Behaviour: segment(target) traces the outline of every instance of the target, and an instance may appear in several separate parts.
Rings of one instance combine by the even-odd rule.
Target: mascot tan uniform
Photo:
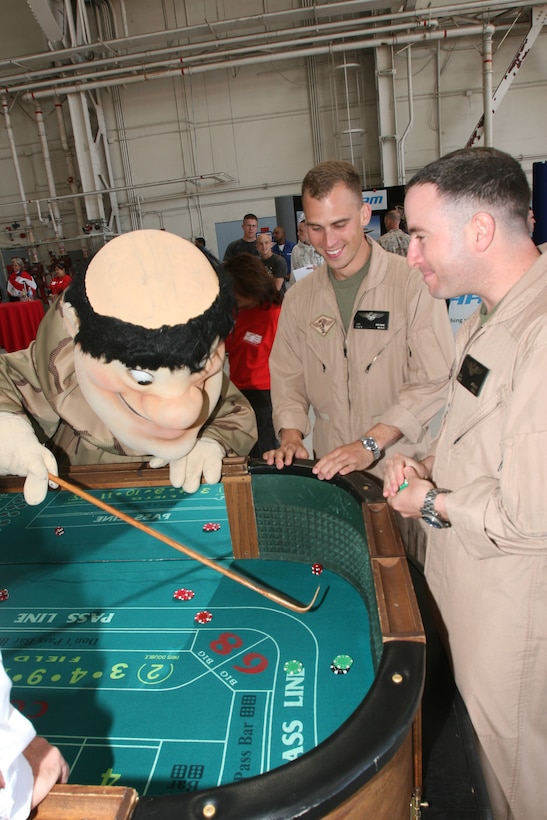
[[[75,278],[63,295],[53,304],[39,326],[37,337],[27,350],[0,356],[0,474],[26,476],[24,495],[29,504],[41,503],[48,490],[48,472],[57,475],[58,463],[91,464],[145,460],[152,467],[169,465],[172,485],[194,493],[203,477],[209,484],[220,480],[222,459],[228,452],[247,455],[256,440],[256,422],[250,405],[223,374],[224,340],[232,328],[235,303],[232,292],[221,272],[217,273],[199,249],[180,237],[158,230],[141,230],[119,236],[108,243],[93,258],[84,275]]]

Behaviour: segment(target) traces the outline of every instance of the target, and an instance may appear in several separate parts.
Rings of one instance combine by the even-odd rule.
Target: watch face
[[[376,462],[381,456],[381,452],[375,439],[371,437],[365,437],[361,439],[361,441],[364,447],[372,453]]]
[[[432,527],[441,529],[446,527],[446,523],[445,523],[434,513],[423,513],[422,516],[422,520]]]

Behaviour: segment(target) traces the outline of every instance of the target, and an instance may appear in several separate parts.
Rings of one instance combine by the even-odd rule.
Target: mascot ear
[[[72,338],[75,338],[76,334],[78,333],[80,324],[76,311],[70,303],[63,301],[63,314],[64,324]]]

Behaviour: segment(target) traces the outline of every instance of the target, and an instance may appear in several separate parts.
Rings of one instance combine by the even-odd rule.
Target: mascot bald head
[[[79,385],[88,404],[125,447],[170,461],[185,456],[195,443],[199,430],[215,407],[220,395],[224,357],[224,340],[232,328],[235,302],[229,285],[194,245],[177,236],[159,230],[142,230],[122,235],[112,240],[95,255],[83,277],[75,278],[65,293],[65,314],[75,342],[75,370]]]
[[[84,277],[76,278],[67,290],[64,300],[73,306],[77,316],[75,341],[84,353],[107,362],[116,359],[133,368],[154,369],[165,367],[174,370],[186,366],[192,373],[201,370],[215,340],[224,340],[233,327],[234,300],[227,279],[216,272],[206,258],[194,245],[175,235],[155,230],[142,230],[122,235],[112,240],[98,252],[89,265]]]

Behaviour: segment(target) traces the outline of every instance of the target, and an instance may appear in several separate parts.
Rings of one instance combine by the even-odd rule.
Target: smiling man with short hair
[[[265,454],[268,462],[280,468],[309,455],[302,442],[309,431],[308,409],[314,408],[313,450],[319,460],[313,469],[320,479],[357,470],[372,469],[382,473],[382,455],[398,441],[413,452],[428,445],[428,424],[444,403],[449,373],[453,358],[453,340],[445,306],[431,298],[418,271],[410,271],[404,259],[384,251],[378,244],[367,239],[363,230],[371,218],[371,207],[362,200],[361,178],[351,164],[332,160],[315,166],[304,178],[302,192],[310,242],[326,261],[287,291],[270,360],[274,428],[280,439],[280,447]]]
[[[435,447],[425,458],[413,459],[398,453],[386,463],[384,495],[401,515],[429,523],[425,570],[428,586],[442,617],[457,686],[467,706],[476,735],[495,820],[535,820],[546,815],[547,787],[545,756],[547,749],[547,712],[544,705],[547,674],[547,507],[545,503],[547,435],[545,374],[547,363],[547,254],[539,252],[529,235],[528,217],[531,193],[526,174],[516,159],[492,147],[479,147],[452,152],[417,172],[407,187],[405,207],[411,238],[407,259],[418,268],[430,293],[440,301],[473,292],[483,303],[463,324],[456,339],[456,357],[443,422]]]

